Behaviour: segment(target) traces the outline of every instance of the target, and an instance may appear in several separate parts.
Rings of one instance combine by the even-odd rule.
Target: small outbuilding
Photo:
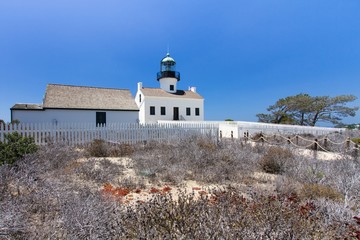
[[[15,104],[11,109],[11,120],[18,120],[22,123],[37,123],[42,122],[47,123],[51,122],[55,124],[60,122],[79,123],[86,123],[103,124],[115,122],[134,123],[138,121],[139,114],[139,110],[129,90],[125,89],[119,89],[79,86],[63,85],[57,84],[48,84],[46,90],[44,99],[42,104]]]

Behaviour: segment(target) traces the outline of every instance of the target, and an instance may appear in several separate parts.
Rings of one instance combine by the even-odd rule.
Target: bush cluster
[[[86,151],[89,156],[96,157],[117,157],[130,156],[132,155],[134,151],[133,146],[132,146],[128,144],[113,144],[103,141],[105,140],[99,139],[95,139],[86,147]]]
[[[287,162],[289,162],[290,159],[294,157],[290,150],[279,147],[270,147],[261,159],[260,161],[260,165],[263,170],[267,173],[276,174],[282,174],[285,170],[285,166]]]
[[[8,239],[356,239],[360,237],[359,226],[355,217],[360,214],[360,185],[359,164],[350,157],[346,160],[320,161],[315,158],[301,156],[292,152],[292,148],[282,148],[245,144],[235,141],[216,143],[205,137],[194,136],[190,138],[166,143],[151,142],[132,146],[122,145],[125,151],[114,155],[132,155],[131,170],[137,173],[136,179],[125,177],[124,168],[108,159],[89,156],[89,152],[66,146],[52,145],[40,147],[37,152],[25,156],[12,165],[7,164],[0,166],[0,235]],[[210,194],[204,195],[197,195],[180,191],[175,197],[157,185],[160,181],[172,182],[171,189],[184,180],[193,180],[220,185],[232,185],[226,188],[205,190]],[[280,163],[281,175],[270,175],[277,178],[275,191],[267,191],[257,186],[244,183],[253,177],[254,172],[264,171],[261,164],[265,159]],[[128,206],[110,196],[137,194],[143,190],[145,181],[152,182],[151,200]],[[110,149],[121,146],[103,143],[96,143],[109,150],[106,155],[110,155]],[[282,157],[287,159],[283,164]],[[114,183],[119,177],[123,178]]]
[[[134,164],[134,168],[139,175],[146,176],[153,181],[159,180],[176,184],[186,180],[194,180],[202,182],[224,184],[236,181],[240,181],[245,178],[255,170],[256,166],[250,162],[256,162],[258,154],[253,152],[251,146],[246,145],[242,145],[237,142],[230,141],[226,143],[223,142],[219,144],[215,143],[210,139],[205,137],[194,136],[190,138],[179,140],[178,142],[166,144],[157,144],[149,143],[142,147],[138,147],[132,157]]]
[[[18,159],[22,157],[26,154],[35,153],[33,152],[37,151],[37,146],[34,141],[33,138],[23,136],[17,132],[13,132],[15,133],[5,134],[4,139],[5,137],[5,142],[0,142],[0,165],[5,164],[3,163],[12,164]]]
[[[125,215],[121,217],[120,223],[123,229],[119,234],[126,238],[133,239],[250,239],[331,239],[356,237],[358,233],[355,224],[346,224],[329,220],[329,209],[313,201],[302,202],[296,195],[289,197],[278,195],[264,195],[254,192],[253,199],[244,198],[242,193],[233,188],[223,191],[214,191],[211,197],[203,197],[195,201],[194,195],[181,193],[175,201],[171,195],[159,196],[154,197],[151,201],[138,205],[134,208],[127,208]]]

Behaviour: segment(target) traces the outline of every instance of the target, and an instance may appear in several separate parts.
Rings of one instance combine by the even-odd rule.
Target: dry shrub
[[[285,176],[278,176],[275,180],[275,187],[276,191],[279,195],[288,196],[298,195],[302,186],[302,185],[292,178]]]
[[[290,150],[278,147],[270,147],[263,157],[261,158],[260,163],[261,168],[267,173],[276,174],[282,174],[285,170],[285,166],[287,162],[289,159],[293,158],[293,155]]]
[[[124,228],[122,237],[128,239],[332,239],[356,234],[356,227],[354,223],[337,222],[333,223],[329,217],[328,212],[315,202],[302,202],[295,196],[291,198],[278,195],[263,195],[258,192],[253,192],[253,200],[245,198],[238,190],[233,188],[224,190],[216,190],[212,192],[210,197],[203,196],[196,200],[193,194],[179,193],[175,200],[170,194],[156,195],[148,202],[128,208],[121,218],[120,223]]]
[[[135,150],[133,146],[129,144],[121,143],[123,144],[113,144],[103,141],[105,140],[99,139],[94,139],[85,149],[88,155],[92,157],[127,157],[131,156],[134,152]]]
[[[101,183],[108,182],[113,180],[121,174],[125,168],[121,165],[114,163],[107,159],[96,159],[92,158],[87,160],[80,165],[76,168],[74,170],[75,173],[82,179],[89,181],[93,181],[97,183]]]
[[[197,144],[200,150],[201,149],[205,151],[213,152],[216,151],[217,147],[217,145],[212,141],[208,139],[204,138],[201,138],[197,140]]]
[[[86,147],[86,151],[90,156],[95,157],[108,157],[110,153],[108,144],[103,140],[101,139],[95,139]]]
[[[180,183],[185,180],[193,180],[210,183],[226,183],[230,181],[238,181],[250,174],[255,168],[255,160],[258,156],[258,153],[253,153],[253,149],[247,145],[242,145],[236,141],[231,141],[226,143],[216,144],[210,139],[206,137],[196,136],[195,136],[175,142],[164,144],[165,143],[152,144],[150,150],[146,145],[142,148],[138,148],[132,158],[134,162],[134,168],[139,175],[147,177],[154,182],[159,180],[176,184]]]
[[[111,147],[110,148],[110,154],[109,152],[110,157],[129,157],[133,154],[135,150],[133,146],[129,144],[117,144]]]
[[[151,177],[158,181],[170,176],[179,182],[185,178],[218,184],[232,183],[241,185],[244,178],[259,169],[258,160],[264,156],[248,144],[242,145],[235,141],[216,145],[216,150],[207,151],[208,144],[200,144],[200,136],[168,143],[149,142],[149,144],[134,146],[135,151],[132,157],[135,171],[143,176],[136,179],[121,177],[123,168],[112,165],[116,163],[91,158],[78,164],[77,160],[83,157],[82,152],[65,146],[53,145],[40,148],[38,152],[24,157],[11,166],[7,165],[0,166],[0,238],[11,239],[359,239],[359,227],[352,218],[358,215],[359,203],[359,162],[350,161],[319,161],[315,159],[303,162],[303,157],[295,156],[297,161],[286,161],[284,165],[285,173],[277,183],[278,195],[265,195],[264,191],[251,186],[239,186],[243,189],[230,188],[216,191],[206,190],[209,195],[201,195],[199,199],[188,193],[181,193],[175,199],[163,188],[158,189],[163,194],[155,194],[150,201],[129,206],[113,200],[102,193],[97,186],[110,182],[115,185],[138,193],[142,192],[141,181],[147,181]],[[316,197],[309,199],[294,194],[302,191],[297,182],[304,184],[317,184],[324,183],[344,195],[344,201],[332,201],[330,197]],[[319,194],[322,190],[315,189],[317,196],[334,196],[328,188],[325,194]],[[263,146],[262,151],[269,152],[269,148]],[[243,192],[248,197],[242,198]],[[117,183],[114,179],[120,179]]]
[[[342,201],[345,197],[339,192],[333,188],[325,185],[317,184],[305,183],[307,184],[304,184],[300,192],[300,196],[307,199],[311,199],[324,198],[336,201]]]

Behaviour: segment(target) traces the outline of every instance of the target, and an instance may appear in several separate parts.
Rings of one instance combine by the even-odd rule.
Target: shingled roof
[[[11,109],[16,110],[41,110],[43,109],[41,104],[32,104],[22,103],[18,103],[14,105]]]
[[[189,90],[187,91],[179,90],[175,93],[170,93],[163,90],[159,88],[142,88],[141,91],[142,92],[144,96],[161,97],[179,98],[186,99],[203,99],[203,97],[197,93]]]
[[[55,84],[48,84],[47,87],[44,101],[43,108],[62,109],[88,109],[111,110],[131,110],[129,111],[139,110],[129,90],[123,89],[100,88],[96,87],[75,86]]]

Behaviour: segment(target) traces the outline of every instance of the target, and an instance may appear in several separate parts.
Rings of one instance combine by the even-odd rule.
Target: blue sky
[[[168,45],[182,77],[177,88],[186,89],[190,86],[196,86],[198,91],[205,99],[205,120],[223,120],[227,118],[242,121],[257,121],[256,114],[266,112],[266,108],[280,98],[301,93],[307,93],[314,96],[352,94],[360,98],[360,1],[356,0],[270,0],[230,0],[219,1],[211,0],[183,1],[135,0],[130,1],[112,0],[21,0],[0,0],[0,119],[10,120],[10,108],[16,103],[41,103],[47,83],[52,83],[130,89],[135,96],[137,82],[141,81],[145,87],[159,87],[155,74],[159,71],[159,61],[165,56]],[[345,119],[347,123],[360,123],[360,111],[355,118]],[[348,106],[360,106],[359,99]]]

